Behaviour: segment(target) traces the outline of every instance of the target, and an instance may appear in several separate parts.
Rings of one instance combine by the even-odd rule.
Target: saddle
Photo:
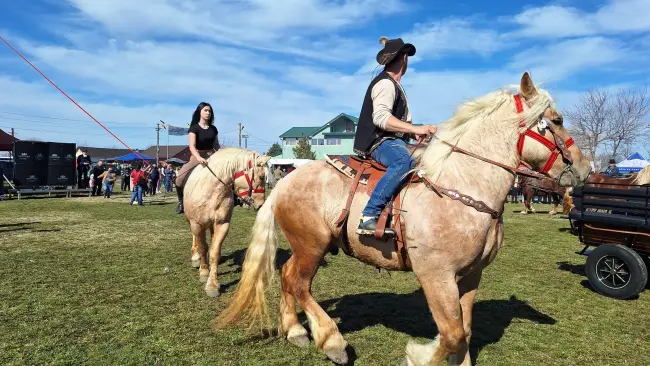
[[[347,222],[351,205],[360,185],[366,185],[365,192],[369,195],[373,192],[378,182],[386,172],[386,167],[372,159],[359,156],[349,156],[345,155],[331,156],[326,155],[325,160],[343,174],[351,179],[351,183],[346,204],[337,221],[337,227],[343,227]],[[417,176],[412,175],[402,180],[395,196],[388,203],[380,215],[374,237],[379,240],[385,239],[387,231],[395,238],[398,255],[405,265],[408,259],[406,249],[404,220],[401,216],[401,200],[399,192],[406,184],[420,180]],[[345,252],[349,254],[349,247]]]

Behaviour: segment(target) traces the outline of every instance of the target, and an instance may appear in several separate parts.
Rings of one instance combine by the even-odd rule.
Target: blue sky
[[[249,147],[264,152],[284,131],[294,126],[313,126],[323,124],[341,112],[357,115],[374,66],[379,36],[400,37],[415,44],[417,52],[403,80],[416,123],[439,123],[450,117],[459,102],[517,82],[525,70],[555,96],[560,108],[568,108],[590,87],[616,88],[644,85],[650,77],[650,0],[608,1],[530,1],[526,2],[363,0],[285,0],[281,1],[177,0],[34,0],[27,2],[5,2],[0,13],[0,33],[100,121],[135,149],[155,144],[155,124],[161,119],[176,126],[186,124],[199,101],[212,103],[222,141],[237,144],[237,122],[241,122],[249,136]],[[18,137],[109,147],[119,144],[6,47],[0,43],[0,128],[15,127]],[[170,144],[185,144],[186,137],[171,137]],[[167,143],[167,134],[161,133],[161,144]]]

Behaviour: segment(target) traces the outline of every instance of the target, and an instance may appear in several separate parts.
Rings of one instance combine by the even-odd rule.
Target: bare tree
[[[617,157],[619,152],[622,152],[626,157],[630,155],[632,148],[640,139],[648,134],[648,124],[646,117],[650,109],[650,99],[647,93],[647,87],[639,90],[620,90],[616,95],[611,110],[611,121],[609,125],[608,139],[607,143],[611,148],[613,157]]]
[[[588,156],[592,160],[596,158],[596,152],[599,146],[608,139],[608,121],[612,112],[609,104],[610,98],[608,91],[597,89],[592,89],[586,94],[582,96],[577,104],[568,109],[565,114],[571,123],[570,132],[574,138],[576,143],[581,149],[586,151]]]
[[[626,157],[630,155],[634,147],[642,138],[647,137],[650,133],[647,117],[650,111],[650,98],[646,88],[635,90],[630,89],[620,90],[614,94],[606,90],[598,89],[593,89],[581,97],[579,102],[568,110],[565,114],[571,123],[570,132],[574,137],[578,146],[585,151],[590,159],[595,160],[604,158],[601,153],[615,158],[622,154]]]

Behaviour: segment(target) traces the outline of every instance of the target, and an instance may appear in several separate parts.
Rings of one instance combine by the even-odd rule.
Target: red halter
[[[248,162],[248,170],[243,170],[234,174],[234,181],[243,176],[246,180],[249,189],[237,192],[238,196],[243,198],[246,197],[250,197],[254,193],[265,193],[265,188],[264,184],[261,188],[254,189],[252,184],[252,180],[248,173],[249,170],[253,168],[252,160]]]
[[[551,154],[546,162],[539,172],[546,174],[549,172],[560,154],[562,154],[567,160],[571,161],[571,158],[564,155],[563,148],[568,148],[574,144],[574,140],[570,137],[565,143],[561,137],[556,135],[551,126],[547,126],[547,128],[554,137],[554,141],[550,141],[543,136],[531,129],[527,129],[525,133],[520,136],[518,143],[518,153],[521,157],[523,151],[524,143],[526,136],[530,137],[541,143],[551,151]],[[517,114],[523,113],[523,103],[522,98],[519,94],[514,96],[516,107]]]

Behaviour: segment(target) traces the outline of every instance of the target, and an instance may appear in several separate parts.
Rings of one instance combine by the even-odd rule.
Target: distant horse
[[[345,207],[352,180],[325,161],[313,161],[300,167],[279,182],[259,212],[252,230],[252,240],[244,261],[242,277],[228,307],[216,318],[215,326],[220,327],[242,320],[271,327],[264,291],[275,274],[277,241],[275,221],[291,246],[292,255],[282,267],[279,330],[293,344],[303,346],[309,345],[308,331],[300,324],[296,311],[296,299],[306,314],[314,342],[330,359],[339,364],[347,363],[346,342],[334,322],[311,295],[312,281],[325,254],[342,248],[346,253],[370,265],[392,270],[415,271],[440,334],[432,343],[425,345],[410,343],[406,348],[406,364],[411,365],[436,365],[449,357],[454,364],[470,365],[469,346],[472,323],[472,309],[483,269],[493,260],[502,244],[504,227],[502,215],[505,199],[514,181],[513,169],[517,167],[522,159],[535,168],[544,165],[553,152],[527,136],[527,131],[539,125],[543,116],[551,120],[553,135],[566,141],[569,137],[550,95],[546,91],[536,88],[526,72],[521,79],[520,95],[504,90],[494,92],[463,104],[448,123],[440,127],[436,138],[426,148],[416,166],[425,182],[404,183],[400,192],[403,235],[407,240],[405,257],[397,250],[394,238],[386,240],[357,236],[356,225],[371,193],[360,187],[352,202],[347,224],[337,225],[339,216]],[[565,185],[584,181],[591,167],[576,145],[567,148],[574,162],[569,168],[563,159],[556,159],[548,173],[551,178],[563,177]],[[346,281],[346,273],[338,273],[338,281]],[[449,196],[440,194],[443,186]],[[463,148],[468,153],[453,153]],[[461,193],[448,193],[449,188]],[[524,139],[523,149],[517,149]],[[544,138],[552,138],[548,132]]]
[[[266,170],[265,166],[270,157],[261,157],[255,151],[231,147],[226,147],[218,150],[207,159],[208,165],[204,167],[200,165],[193,169],[187,179],[184,194],[184,213],[193,236],[192,251],[192,266],[200,267],[199,276],[201,282],[206,282],[205,291],[208,296],[218,296],[220,288],[217,278],[217,266],[220,260],[222,244],[228,232],[231,218],[234,207],[234,194],[238,195],[242,200],[257,210],[261,207],[265,200],[265,178]],[[208,249],[205,234],[207,230],[211,230],[211,245],[209,255],[209,271],[208,268]]]
[[[547,197],[551,198],[553,201],[553,207],[549,214],[554,216],[557,212],[557,209],[560,203],[561,197],[565,196],[566,187],[561,187],[555,180],[549,179],[541,179],[522,176],[520,179],[520,185],[524,199],[522,203],[524,204],[524,209],[520,212],[523,214],[535,213],[535,209],[531,205],[534,196],[538,196],[540,192]],[[568,211],[563,213],[568,214]]]

